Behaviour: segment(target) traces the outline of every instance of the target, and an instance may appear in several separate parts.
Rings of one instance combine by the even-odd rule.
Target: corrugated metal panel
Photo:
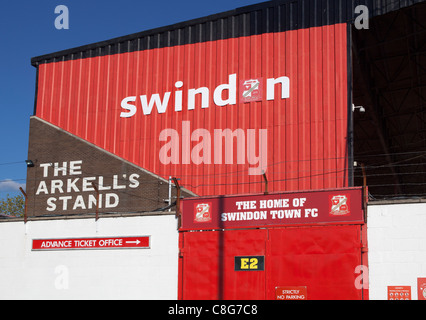
[[[235,299],[244,300],[263,300],[267,298],[265,290],[266,284],[265,271],[249,271],[235,272],[235,256],[266,256],[265,247],[265,241],[268,235],[268,230],[263,229],[235,230],[231,231],[187,232],[180,236],[183,242],[184,252],[180,257],[181,267],[179,282],[180,287],[179,294],[179,299],[184,300],[198,299],[213,300],[231,300]]]
[[[270,191],[297,190],[342,187],[347,186],[347,155],[346,151],[347,119],[347,33],[346,23],[328,26],[282,32],[270,33],[169,47],[73,60],[64,60],[39,65],[39,83],[36,115],[90,142],[165,178],[171,175],[180,178],[183,186],[200,195],[227,194],[261,192],[263,188],[262,176],[248,174],[248,169],[258,165],[246,154],[253,149],[258,157],[260,129],[267,130],[267,173]],[[239,93],[239,81],[262,77],[264,85],[267,78],[290,77],[290,99],[281,99],[278,84],[273,101],[267,101],[265,92],[262,101],[216,107],[213,101],[213,91],[218,85],[228,83],[230,74],[237,74],[237,97]],[[233,145],[233,164],[222,164],[214,159],[218,150],[214,143],[214,129],[227,129],[234,131],[241,128],[244,134],[244,158],[238,163],[237,145]],[[166,143],[158,140],[163,129],[174,129],[179,135],[179,164],[164,165],[159,159],[160,150]],[[186,144],[196,129],[206,129],[211,137],[211,164],[196,164],[189,156],[201,140],[195,139]],[[147,95],[149,100],[152,94],[159,93],[163,99],[165,92],[172,92],[167,112],[160,114],[155,110],[149,115],[143,115],[139,95]],[[201,108],[197,97],[195,110],[188,110],[187,89],[205,87],[210,89],[209,108]],[[120,118],[122,98],[136,96],[137,114],[130,118]],[[174,111],[175,81],[183,81],[183,111]],[[254,141],[250,141],[249,129],[255,130]],[[225,149],[220,161],[225,162]]]
[[[198,194],[262,192],[262,177],[247,175],[248,165],[162,165],[157,158],[159,150],[158,135],[162,128],[174,128],[182,135],[182,121],[190,121],[193,129],[205,128],[211,133],[217,128],[244,129],[247,136],[247,129],[268,129],[268,170],[269,188],[273,191],[340,187],[348,185],[347,163],[352,159],[347,146],[347,108],[351,99],[347,91],[348,81],[347,38],[345,24],[353,22],[357,4],[366,4],[372,17],[425,1],[421,0],[350,0],[346,1],[324,0],[284,0],[267,2],[181,23],[39,57],[32,59],[32,64],[38,66],[38,90],[35,112],[38,116],[166,178],[170,175],[177,175],[187,187]],[[238,80],[261,76],[265,79],[285,75],[291,78],[291,99],[251,103],[249,108],[239,105],[232,107],[214,107],[210,97],[210,108],[197,112],[184,111],[163,116],[142,117],[137,121],[119,121],[121,98],[132,95],[172,92],[173,99],[174,81],[183,80],[186,89],[206,86],[211,89],[225,82],[230,73],[238,73]],[[187,148],[181,146],[180,153],[188,154]]]
[[[334,226],[258,229],[194,232],[180,232],[181,246],[179,281],[179,299],[183,300],[212,299],[237,300],[241,299],[276,300],[275,288],[282,286],[306,286],[308,300],[364,300],[363,292],[354,285],[354,269],[361,264],[360,226],[350,225],[347,226]],[[250,271],[235,271],[235,257],[257,257],[264,257],[264,270]]]

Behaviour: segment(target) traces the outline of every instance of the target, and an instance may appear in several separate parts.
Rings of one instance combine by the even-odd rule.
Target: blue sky
[[[117,1],[105,0],[75,0],[71,1],[59,0],[17,0],[15,1],[3,1],[0,5],[0,112],[0,198],[4,198],[8,194],[12,196],[19,194],[19,185],[25,189],[26,171],[25,161],[28,153],[29,121],[34,109],[36,69],[31,66],[30,59],[37,56],[130,34],[234,9],[240,7],[261,2],[261,0],[223,0],[207,1],[193,0],[173,1],[121,0]],[[57,5],[66,5],[69,11],[69,29],[55,29],[55,20],[59,15],[54,13]]]

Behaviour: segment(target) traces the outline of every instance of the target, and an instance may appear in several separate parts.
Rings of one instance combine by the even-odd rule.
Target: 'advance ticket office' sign
[[[32,248],[33,251],[54,250],[70,250],[103,249],[146,249],[150,248],[150,236],[133,236],[131,237],[126,237],[80,238],[54,239],[33,239]]]
[[[362,199],[362,188],[348,188],[342,189],[305,192],[284,193],[263,195],[228,196],[192,198],[182,199],[182,225],[181,230],[218,229],[230,228],[249,227],[289,225],[350,223],[355,224],[364,224],[364,218]]]

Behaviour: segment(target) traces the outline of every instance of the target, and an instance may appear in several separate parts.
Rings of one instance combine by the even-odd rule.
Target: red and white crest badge
[[[349,200],[349,196],[345,195],[336,195],[334,196],[330,196],[330,207],[331,207],[330,211],[330,215],[336,216],[340,216],[349,215],[350,213]]]
[[[247,102],[258,101],[262,100],[262,78],[257,78],[259,79],[242,80],[240,83],[240,98],[241,102]]]
[[[194,218],[194,222],[210,222],[212,219],[211,212],[211,208],[212,204],[210,203],[199,203],[201,204],[197,204],[195,208]]]

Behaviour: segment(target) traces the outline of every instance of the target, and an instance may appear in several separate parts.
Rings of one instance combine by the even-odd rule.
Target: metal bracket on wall
[[[180,186],[176,177],[173,177],[172,179],[177,189],[176,206],[176,217],[178,220],[178,230],[181,226],[181,214],[180,203],[181,191]]]
[[[28,197],[24,190],[23,191],[22,187],[19,187],[19,188],[25,199],[24,210],[24,222],[26,225],[27,221],[27,207]]]
[[[96,222],[99,218],[99,200],[100,196],[99,195],[99,191],[95,184],[92,181],[92,186],[94,189],[96,193],[96,216],[95,220]]]
[[[264,194],[267,195],[268,193],[268,182],[265,171],[263,174],[263,176],[265,185],[265,189]]]

